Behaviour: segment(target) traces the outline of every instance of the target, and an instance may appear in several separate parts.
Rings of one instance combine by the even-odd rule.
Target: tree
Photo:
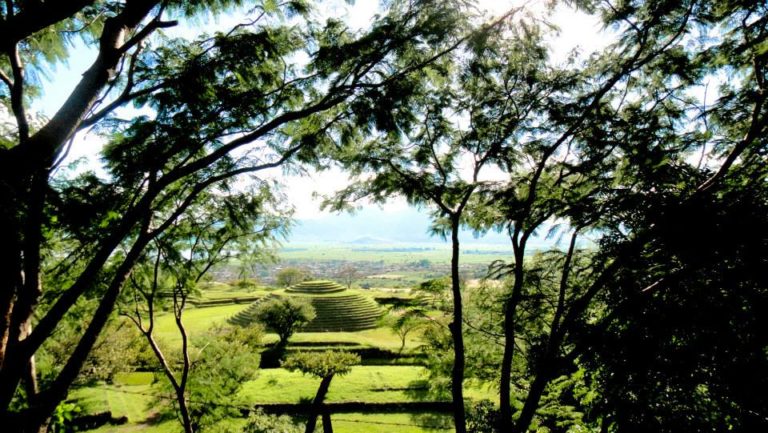
[[[305,374],[312,375],[321,379],[320,385],[313,401],[306,428],[305,433],[311,433],[315,431],[317,417],[321,410],[323,402],[328,391],[332,380],[334,376],[341,376],[350,372],[352,366],[360,362],[360,355],[339,351],[328,351],[320,353],[299,353],[292,355],[283,363],[283,367],[291,371],[298,370]],[[330,415],[327,411],[323,411],[323,433],[333,433]]]
[[[657,2],[608,3],[601,13],[622,31],[620,40],[591,62],[560,102],[553,103],[535,119],[546,131],[531,131],[532,144],[525,152],[528,161],[521,177],[514,176],[505,196],[494,195],[495,203],[500,203],[514,250],[513,291],[505,306],[505,350],[501,382],[502,431],[525,431],[536,414],[546,390],[561,362],[570,362],[587,348],[568,352],[565,345],[583,326],[601,316],[604,321],[593,329],[598,336],[608,325],[620,334],[643,330],[635,330],[621,316],[645,303],[637,300],[659,290],[685,289],[684,281],[709,266],[721,271],[731,265],[724,259],[700,268],[712,246],[704,234],[718,225],[707,225],[721,204],[711,198],[743,188],[729,182],[748,172],[759,181],[763,172],[754,168],[764,143],[758,138],[766,126],[763,87],[766,60],[756,45],[765,42],[765,24],[755,20],[765,12],[765,3]],[[561,275],[568,298],[553,318],[548,336],[535,359],[531,383],[522,409],[513,423],[508,391],[521,324],[526,319],[523,306],[526,295],[526,242],[547,218],[557,218],[568,223],[574,237],[587,230],[598,234],[600,251],[591,257],[588,274],[571,282],[566,275],[574,270],[575,255],[563,262]],[[642,368],[620,373],[620,360],[626,353],[605,349],[606,360],[618,355],[604,379],[614,375],[633,384],[612,395],[600,427],[606,432],[615,427],[632,429],[655,417],[648,409],[650,397],[672,402],[689,390],[665,381],[628,379],[644,376]],[[707,100],[705,83],[722,74],[740,78],[722,85],[714,102]],[[664,243],[684,239],[689,243],[671,256],[660,252]],[[624,407],[617,396],[651,391],[659,391]],[[619,304],[606,293],[626,291],[623,296],[633,301]],[[643,270],[629,278],[623,276],[641,262]],[[665,342],[661,334],[648,338],[651,346]],[[692,420],[690,408],[681,404],[681,417]],[[690,336],[683,332],[674,336],[681,347]],[[662,273],[648,272],[648,278],[638,280],[641,273],[656,268]],[[659,429],[659,425],[648,423],[639,430]],[[713,37],[693,42],[696,33]],[[704,224],[690,223],[702,219]]]
[[[446,295],[450,287],[451,282],[449,277],[442,277],[444,278],[431,279],[420,283],[415,289],[418,292],[423,292],[429,299],[431,306],[438,308],[445,309]]]
[[[346,264],[339,269],[335,277],[349,289],[351,289],[352,284],[358,279],[360,278],[360,274],[356,267],[350,264]]]
[[[539,84],[539,69],[545,65],[546,55],[538,40],[536,27],[524,25],[515,38],[502,39],[505,33],[515,33],[511,18],[523,8],[512,10],[499,20],[475,30],[462,52],[432,67],[427,75],[431,80],[411,84],[418,92],[409,105],[402,107],[392,125],[376,125],[378,134],[363,146],[345,147],[338,159],[358,177],[356,183],[338,193],[331,204],[339,210],[348,202],[366,198],[382,202],[395,193],[404,196],[412,205],[432,207],[433,231],[451,239],[451,264],[450,281],[453,321],[449,324],[454,355],[451,383],[455,429],[460,433],[466,432],[463,384],[465,371],[465,347],[463,333],[462,283],[459,272],[460,250],[460,228],[474,218],[487,218],[485,204],[472,199],[484,191],[492,190],[495,183],[486,179],[496,170],[515,170],[517,152],[510,143],[525,136],[523,130],[536,128],[530,113],[541,110],[551,96],[566,86],[568,80],[556,74]],[[509,406],[509,397],[502,398],[502,404]],[[508,380],[502,391],[509,395]],[[459,119],[470,119],[467,126]]]
[[[279,337],[278,347],[283,347],[287,346],[289,338],[299,329],[314,319],[316,314],[314,309],[309,301],[285,296],[287,297],[277,297],[266,299],[258,304],[253,316],[256,320],[262,323],[269,329],[277,333]]]
[[[255,258],[263,247],[286,222],[284,215],[274,214],[274,199],[268,189],[257,191],[248,191],[214,200],[207,200],[190,208],[145,251],[145,258],[137,264],[137,269],[130,277],[130,281],[121,310],[134,324],[150,345],[163,372],[173,389],[178,407],[181,423],[186,433],[195,432],[194,421],[188,405],[187,386],[192,368],[188,334],[183,322],[183,316],[189,296],[211,268],[230,259],[230,251],[257,249],[249,254]],[[156,311],[169,301],[174,320],[181,339],[181,371],[176,370],[155,338],[154,331]],[[261,333],[261,329],[255,331],[257,336]]]
[[[634,213],[641,219],[632,230],[643,231],[650,238],[642,253],[626,263],[607,287],[606,313],[595,323],[582,325],[576,337],[582,356],[600,390],[600,398],[590,406],[593,416],[612,429],[624,431],[678,431],[682,428],[725,430],[740,432],[760,431],[768,427],[765,395],[759,391],[766,385],[764,372],[768,371],[768,362],[764,350],[766,338],[763,332],[768,311],[768,282],[763,271],[768,256],[765,214],[768,195],[764,185],[765,176],[750,170],[749,181],[742,183],[735,174],[728,177],[736,182],[717,188],[718,193],[680,207],[680,203],[656,199],[646,210]],[[656,219],[663,209],[664,221]]]
[[[113,310],[125,281],[146,248],[207,191],[227,195],[235,178],[295,161],[313,161],[316,151],[327,142],[330,125],[356,115],[347,103],[371,99],[366,104],[389,106],[408,96],[398,84],[452,48],[449,35],[457,16],[441,2],[398,3],[365,34],[355,35],[334,19],[323,25],[289,26],[280,20],[281,14],[307,16],[308,4],[298,0],[275,6],[269,1],[252,6],[253,19],[226,32],[192,41],[154,39],[155,30],[176,24],[163,18],[169,14],[181,17],[217,11],[237,2],[188,2],[149,0],[118,1],[30,2],[9,1],[1,13],[4,24],[2,74],[4,101],[8,101],[16,126],[12,136],[3,137],[0,153],[0,344],[0,417],[5,425],[18,425],[20,430],[39,431],[76,377]],[[86,292],[99,298],[81,338],[56,378],[45,389],[30,393],[23,411],[10,413],[11,404],[22,377],[34,378],[32,357]],[[98,54],[60,110],[37,129],[30,128],[26,107],[37,89],[30,77],[37,71],[70,55],[68,42],[80,36],[97,46]],[[64,180],[53,175],[77,132],[95,126],[111,138],[103,154],[105,176],[86,173]],[[148,114],[120,120],[115,109],[131,102]],[[43,275],[63,263],[68,271],[59,284],[49,285]],[[304,50],[314,53],[302,71],[289,61]],[[51,257],[47,246],[58,241],[66,248],[61,256]],[[31,317],[41,318],[32,327]]]
[[[406,340],[408,335],[425,325],[425,321],[429,319],[425,311],[420,307],[408,307],[397,310],[393,309],[392,314],[388,316],[388,326],[401,339],[401,345],[397,354],[402,354],[406,344]]]
[[[289,287],[301,282],[309,280],[312,278],[310,273],[306,270],[301,268],[293,267],[287,267],[280,270],[276,273],[276,282],[278,286],[285,287]]]
[[[194,431],[217,430],[213,428],[223,420],[242,416],[241,409],[232,405],[232,396],[237,394],[246,382],[253,379],[258,370],[260,345],[263,332],[259,326],[253,326],[246,328],[232,326],[215,328],[194,344],[195,348],[193,353],[188,385],[190,417]]]
[[[765,258],[765,136],[768,111],[765,106],[766,44],[765,2],[627,2],[604,11],[606,21],[622,25],[624,46],[641,45],[650,39],[665,50],[627,83],[628,102],[616,105],[616,117],[601,126],[605,137],[620,137],[619,150],[627,155],[614,177],[614,194],[608,195],[615,224],[606,227],[600,253],[622,259],[622,265],[606,285],[605,314],[597,323],[583,323],[588,342],[581,347],[604,394],[592,407],[605,430],[620,431],[699,429],[753,431],[765,429],[765,398],[756,390],[764,385],[765,355],[760,347],[766,298],[764,273],[757,272]],[[635,254],[627,256],[620,253],[628,241],[637,245]],[[602,151],[611,146],[605,140],[593,144]],[[616,399],[616,395],[631,396],[630,400]],[[706,42],[695,37],[708,34]]]
[[[82,369],[76,381],[76,385],[86,385],[101,381],[111,383],[117,373],[132,371],[137,368],[147,369],[153,365],[154,355],[149,347],[141,340],[141,336],[131,324],[122,320],[112,320],[107,326],[104,334],[99,338],[84,364]],[[57,362],[69,353],[81,334],[84,324],[73,318],[62,323],[55,336],[47,341],[36,358],[38,376],[41,386],[46,386],[56,375],[61,367]]]

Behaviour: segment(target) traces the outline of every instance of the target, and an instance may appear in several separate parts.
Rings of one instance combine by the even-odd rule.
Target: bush
[[[254,278],[244,278],[229,282],[230,285],[238,288],[244,290],[253,290],[259,288],[259,281]]]
[[[494,403],[488,400],[482,400],[471,406],[467,412],[467,430],[472,433],[496,433],[500,425],[500,414],[499,410]]]
[[[291,418],[287,416],[278,416],[264,413],[262,409],[258,409],[250,414],[246,425],[243,430],[244,433],[301,433],[304,429],[293,422]]]
[[[258,304],[254,314],[254,318],[278,334],[280,340],[278,344],[282,346],[287,345],[288,340],[292,334],[315,318],[315,310],[309,302],[301,299],[286,297],[268,299]]]

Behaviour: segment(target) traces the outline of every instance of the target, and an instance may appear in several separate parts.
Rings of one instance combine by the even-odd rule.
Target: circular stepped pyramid
[[[315,280],[313,281],[305,281],[290,287],[285,290],[286,293],[293,294],[304,294],[317,295],[344,292],[346,290],[344,287],[332,281],[324,280]]]
[[[381,308],[373,299],[357,291],[347,289],[332,281],[319,280],[303,282],[281,291],[277,291],[268,297],[279,297],[286,296],[304,299],[310,302],[316,311],[316,318],[300,330],[303,332],[326,332],[357,331],[376,328],[378,321],[382,314]],[[229,319],[230,323],[245,326],[253,321],[253,313],[261,299]]]

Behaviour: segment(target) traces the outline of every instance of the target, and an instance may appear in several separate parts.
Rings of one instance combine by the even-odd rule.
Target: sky
[[[331,214],[320,210],[320,199],[314,195],[328,195],[348,184],[348,177],[339,169],[333,168],[324,172],[286,178],[281,172],[276,170],[272,175],[284,179],[284,192],[295,208],[295,216],[300,222],[289,242],[313,241],[312,230],[324,227],[356,227],[355,236],[383,239],[389,236],[376,236],[387,222],[398,222],[409,225],[409,233],[421,232],[428,241],[429,218],[423,210],[411,208],[401,198],[395,198],[382,206],[362,203],[363,211],[356,216]],[[548,20],[560,28],[559,36],[549,41],[554,62],[562,62],[573,49],[579,49],[583,57],[605,46],[610,40],[610,33],[604,32],[597,19],[560,4]],[[34,102],[32,110],[50,116],[59,108],[74,87],[82,73],[94,59],[96,51],[84,46],[76,46],[74,50],[78,53],[66,64],[58,65],[44,82],[44,97]],[[343,18],[352,28],[365,29],[379,10],[379,0],[357,0],[351,5],[343,0],[333,0],[320,3],[317,13],[319,18],[330,17]],[[85,158],[94,161],[104,141],[95,134],[86,132],[77,135],[65,164],[80,158]],[[172,35],[191,36],[201,28],[208,32],[228,28],[239,21],[239,16],[232,15],[193,26],[180,26],[169,31]],[[520,0],[483,0],[478,3],[479,8],[486,11],[489,17],[501,15],[508,10],[521,4]],[[533,14],[542,14],[546,1],[528,0],[525,5]],[[467,233],[465,237],[471,242],[499,242],[500,234],[478,239]],[[365,234],[365,224],[360,221],[370,221],[370,233]],[[134,113],[129,108],[120,113],[124,116]]]

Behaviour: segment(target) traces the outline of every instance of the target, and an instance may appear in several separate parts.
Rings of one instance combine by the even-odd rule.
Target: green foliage
[[[305,374],[313,375],[319,378],[329,378],[335,376],[343,376],[350,372],[352,366],[360,363],[360,359],[359,355],[342,351],[326,351],[321,353],[311,352],[300,352],[289,356],[284,362],[282,366],[290,371],[298,370]]]
[[[301,298],[287,297],[271,297],[259,303],[253,313],[253,318],[262,323],[269,329],[277,333],[280,339],[279,345],[285,346],[292,334],[315,318],[315,311],[310,302]]]
[[[426,295],[431,306],[435,308],[439,308],[445,310],[450,308],[449,297],[451,282],[450,277],[441,277],[443,278],[432,279],[422,282],[414,289]]]
[[[129,323],[121,319],[106,329],[97,342],[81,371],[80,376],[84,382],[99,380],[113,382],[118,374],[148,367],[153,366],[155,362],[154,355],[149,347],[135,328]]]
[[[217,327],[194,342],[192,367],[189,375],[188,392],[188,403],[192,420],[196,431],[218,431],[219,421],[240,415],[239,410],[231,405],[232,398],[242,387],[244,383],[254,377],[258,369],[259,361],[258,348],[263,332],[258,326],[248,328],[232,327]]]
[[[62,402],[55,409],[49,425],[49,430],[53,433],[71,433],[77,430],[70,423],[81,413],[82,409],[76,404],[72,403]]]
[[[765,274],[756,270],[765,266],[765,148],[765,58],[761,51],[766,39],[766,2],[689,1],[684,3],[668,1],[644,2],[629,1],[603,12],[605,21],[622,30],[621,41],[607,50],[591,71],[616,71],[618,64],[630,68],[611,97],[612,108],[603,107],[584,131],[582,148],[596,170],[593,176],[600,194],[589,200],[596,206],[601,236],[597,255],[616,267],[601,297],[602,304],[578,324],[586,337],[578,342],[602,396],[590,399],[594,420],[601,419],[604,427],[621,431],[677,431],[681,430],[756,431],[766,428],[762,380],[767,369],[763,340],[755,330],[765,327]],[[702,90],[715,87],[715,94],[702,95]]]
[[[118,373],[132,371],[137,368],[148,368],[155,365],[154,354],[138,332],[131,324],[121,319],[116,319],[109,324],[103,335],[99,338],[84,364],[77,379],[79,385],[102,381],[112,382]],[[73,315],[70,319],[64,322],[59,328],[55,337],[48,340],[36,359],[41,376],[40,381],[45,384],[57,374],[60,367],[60,360],[65,358],[71,351],[81,335],[83,324],[78,315]],[[86,311],[92,303],[81,306]]]
[[[425,326],[430,319],[426,310],[421,307],[405,307],[403,308],[395,308],[389,315],[384,317],[384,324],[390,328],[401,340],[401,345],[397,353],[401,354],[406,345],[406,340],[408,335]]]
[[[608,293],[606,318],[591,326],[585,325],[585,356],[601,387],[601,399],[592,403],[599,413],[607,413],[619,429],[627,424],[671,432],[685,425],[745,432],[759,430],[765,426],[765,397],[759,390],[766,386],[764,375],[756,373],[768,370],[763,330],[768,309],[768,282],[765,278],[766,234],[768,199],[762,180],[752,186],[733,188],[729,185],[718,193],[683,204],[658,200],[639,215],[645,219],[635,229],[648,237],[641,254],[629,261],[617,276]],[[657,408],[654,417],[645,409],[649,403]],[[632,395],[630,399],[619,399],[616,395]]]
[[[0,225],[3,229],[3,293],[7,294],[3,316],[13,318],[0,333],[11,336],[10,348],[26,338],[13,330],[25,329],[35,319],[35,341],[22,350],[2,352],[15,359],[2,363],[0,398],[5,406],[18,387],[21,370],[79,300],[93,299],[96,305],[82,318],[87,325],[72,357],[51,391],[43,389],[37,415],[19,418],[42,424],[66,392],[121,294],[134,302],[147,294],[173,300],[178,321],[185,301],[209,263],[195,254],[226,256],[235,250],[225,247],[228,233],[262,229],[271,233],[242,242],[258,250],[280,225],[280,200],[270,199],[274,184],[254,175],[245,189],[240,179],[264,170],[301,162],[318,165],[320,156],[329,151],[339,130],[349,139],[359,134],[351,122],[390,125],[412,82],[418,81],[419,71],[453,48],[463,3],[431,0],[398,1],[366,31],[353,31],[336,19],[323,24],[313,22],[308,1],[248,3],[244,23],[224,32],[187,39],[168,39],[157,30],[174,24],[166,18],[216,14],[247,5],[238,0],[192,1],[109,1],[89,2],[8,1],[0,13],[10,32],[0,66],[3,72],[2,103],[13,107],[17,128],[7,128],[0,153]],[[37,87],[34,73],[75,57],[67,44],[82,34],[96,52],[72,94],[67,96],[57,115],[30,135],[26,133],[25,106]],[[55,171],[80,131],[90,128],[106,138],[98,169],[65,173]],[[123,119],[115,109],[130,103],[143,115]],[[161,262],[155,285],[147,291],[152,264]],[[151,315],[150,308],[133,308],[137,322]],[[139,291],[121,290],[132,275]],[[40,296],[34,283],[39,275],[42,282]],[[206,225],[205,235],[190,236]],[[295,61],[309,56],[304,65]]]
[[[429,323],[423,330],[422,337],[425,343],[420,348],[426,358],[425,364],[428,369],[429,375],[429,386],[431,391],[439,395],[444,395],[449,388],[453,362],[453,343],[448,326],[448,318],[437,318]]]
[[[284,415],[278,416],[264,413],[262,409],[258,409],[249,415],[246,425],[243,430],[244,433],[301,433],[303,428],[294,423],[290,417]]]
[[[228,283],[239,289],[247,290],[251,290],[259,288],[259,283],[258,279],[252,278],[245,278],[239,279]]]
[[[495,433],[498,431],[500,418],[498,409],[494,403],[488,400],[482,400],[470,406],[467,412],[467,430],[473,433]]]
[[[291,267],[287,267],[280,270],[276,273],[276,282],[278,286],[285,287],[289,287],[304,281],[308,281],[312,279],[311,274],[306,270],[302,268]]]

